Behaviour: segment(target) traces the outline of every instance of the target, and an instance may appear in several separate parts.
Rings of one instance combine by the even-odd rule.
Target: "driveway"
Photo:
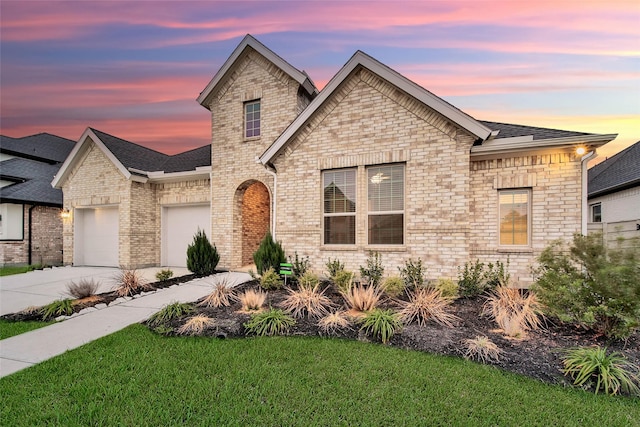
[[[98,293],[109,292],[115,285],[115,277],[119,270],[118,268],[102,267],[70,267],[58,267],[42,270],[38,270],[22,274],[0,277],[0,315],[17,312],[31,306],[40,306],[45,305],[57,299],[66,298],[67,284],[85,279],[93,280],[99,283]],[[163,268],[148,268],[139,270],[148,282],[156,282],[155,273]],[[182,276],[190,273],[186,268],[171,268],[175,276]]]

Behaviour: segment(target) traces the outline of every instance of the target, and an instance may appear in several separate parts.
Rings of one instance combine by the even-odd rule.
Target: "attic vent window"
[[[244,128],[245,138],[253,138],[260,137],[261,133],[260,127],[261,119],[261,109],[260,100],[252,100],[254,101],[244,102],[244,121],[245,123]]]

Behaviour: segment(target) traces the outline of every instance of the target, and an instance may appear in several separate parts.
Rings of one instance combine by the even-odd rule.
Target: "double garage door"
[[[101,207],[99,208],[90,208],[76,209],[74,214],[75,230],[74,265],[119,267],[119,243],[118,238],[119,232],[118,207]],[[186,267],[186,252],[188,245],[192,243],[194,234],[200,229],[204,230],[206,234],[210,235],[210,205],[200,205],[162,207],[161,265],[175,267]]]

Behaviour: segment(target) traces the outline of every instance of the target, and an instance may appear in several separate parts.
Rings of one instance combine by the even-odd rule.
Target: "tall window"
[[[260,100],[255,100],[253,101],[247,102],[244,104],[245,128],[245,138],[259,137],[261,133],[260,132],[261,112],[260,109]]]
[[[368,243],[372,245],[378,244],[383,245],[404,244],[404,165],[387,165],[367,168],[368,188]]]
[[[325,171],[323,175],[324,205],[324,244],[355,244],[356,200],[356,169],[349,169],[347,170]]]
[[[500,220],[499,229],[499,244],[505,246],[525,246],[529,245],[530,214],[530,190],[526,189],[521,189],[517,190],[499,190],[499,216]]]
[[[597,223],[602,222],[602,215],[601,204],[599,203],[597,204],[591,205],[591,222]]]

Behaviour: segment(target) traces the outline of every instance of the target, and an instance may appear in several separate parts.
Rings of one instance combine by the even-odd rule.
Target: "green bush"
[[[299,287],[309,288],[313,288],[319,284],[320,282],[319,277],[315,274],[313,272],[307,271],[305,274],[300,277],[298,281]]]
[[[41,310],[41,314],[44,321],[49,320],[54,318],[58,316],[69,316],[74,313],[73,306],[73,301],[70,299],[64,299],[60,300],[57,300],[45,306]]]
[[[155,276],[158,282],[159,281],[165,281],[173,277],[173,271],[169,269],[163,269],[159,271],[158,271]]]
[[[330,257],[325,265],[329,274],[329,277],[335,280],[335,278],[339,272],[344,271],[344,264],[337,259],[333,260],[332,261]]]
[[[458,298],[459,286],[456,282],[450,279],[440,278],[435,282],[433,286],[436,290],[440,291],[440,293],[443,298],[450,299],[454,300],[454,299]]]
[[[333,279],[335,284],[338,289],[343,292],[347,292],[349,288],[352,284],[354,276],[353,272],[346,270],[338,270],[334,278]]]
[[[563,358],[563,374],[571,376],[574,380],[574,385],[585,387],[590,385],[594,386],[596,395],[601,388],[607,394],[615,395],[621,390],[631,394],[640,395],[638,384],[640,380],[637,374],[637,367],[633,367],[621,354],[616,352],[607,354],[606,348],[594,347],[596,348],[580,348],[567,350]]]
[[[194,236],[193,243],[187,247],[187,268],[197,276],[207,276],[213,274],[219,261],[219,255],[215,246],[211,244],[204,231],[199,229]]]
[[[278,273],[270,266],[262,275],[260,278],[260,285],[263,289],[267,290],[274,289],[278,289],[282,287],[283,283]]]
[[[419,257],[415,262],[411,259],[407,260],[404,267],[398,267],[401,276],[407,288],[418,288],[423,287],[425,281],[424,277],[425,273],[425,270],[422,265],[422,261]]]
[[[509,263],[508,259],[505,267],[505,264],[498,260],[495,264],[491,263],[491,262],[486,265],[486,269],[484,273],[484,285],[485,291],[494,289],[502,285],[506,286],[509,282],[510,278],[510,274],[508,272]]]
[[[627,338],[640,324],[640,255],[637,247],[624,248],[621,243],[617,248],[606,248],[600,234],[586,236],[575,235],[568,251],[562,242],[556,241],[544,250],[538,259],[539,266],[535,271],[536,281],[533,287],[542,303],[546,306],[546,313],[566,322],[574,322],[594,329],[610,338]]]
[[[366,267],[360,266],[360,274],[362,278],[366,280],[367,284],[374,286],[378,286],[380,283],[384,272],[384,268],[382,265],[381,256],[378,252],[374,251],[369,251]]]
[[[477,260],[474,262],[467,262],[462,270],[458,267],[458,276],[459,296],[470,298],[476,297],[486,292],[494,289],[500,285],[507,285],[510,278],[508,271],[508,267],[509,263],[505,264],[497,260],[495,264],[491,263],[485,264]]]
[[[284,312],[283,310],[270,308],[270,309],[259,313],[253,314],[248,322],[244,324],[245,327],[248,333],[254,334],[260,336],[269,336],[285,334],[291,326],[295,325],[296,322],[294,318]]]
[[[253,256],[254,261],[259,275],[261,275],[271,267],[275,271],[279,271],[281,263],[285,263],[286,259],[284,251],[280,243],[274,241],[270,232],[267,233],[261,242],[259,247]]]
[[[391,310],[374,309],[366,313],[362,320],[361,330],[377,339],[379,338],[382,342],[384,344],[388,343],[392,336],[402,328],[402,322],[399,314],[395,313]]]
[[[399,296],[404,292],[405,288],[405,283],[403,279],[397,276],[393,276],[386,278],[383,282],[382,288],[385,293],[391,297],[395,298]]]
[[[165,306],[159,311],[154,314],[149,318],[148,323],[151,327],[156,327],[161,325],[166,326],[172,321],[190,314],[194,311],[193,305],[186,303],[175,302]]]
[[[310,266],[309,256],[299,257],[297,252],[295,252],[295,257],[289,257],[289,260],[292,265],[292,275],[294,280],[297,281],[306,273]]]

